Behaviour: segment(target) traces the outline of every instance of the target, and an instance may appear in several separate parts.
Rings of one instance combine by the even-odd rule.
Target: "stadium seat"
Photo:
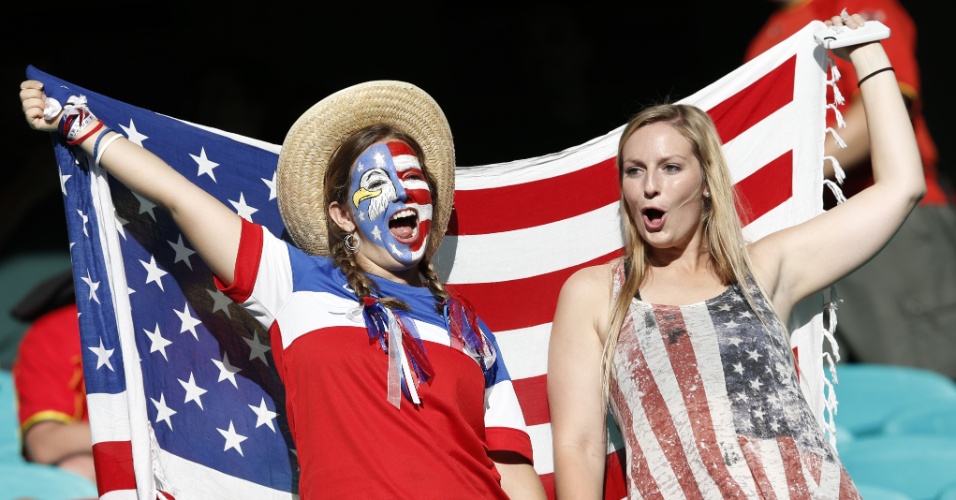
[[[847,471],[856,483],[899,492],[915,500],[935,500],[945,487],[956,481],[956,437],[915,435],[882,435],[853,441],[851,445],[840,451],[840,456]]]
[[[935,500],[956,500],[956,482],[953,482],[944,487]]]
[[[934,401],[898,413],[889,417],[883,428],[883,434],[913,434],[942,435],[956,437],[956,401]]]
[[[0,369],[0,463],[14,463],[22,461],[22,457],[20,453],[20,443],[15,390],[11,371],[4,369]]]
[[[11,499],[64,500],[93,499],[99,497],[95,485],[82,476],[56,467],[25,462],[20,463],[0,463],[0,484],[4,500]]]
[[[857,484],[858,490],[864,500],[913,500],[912,498],[902,493],[897,491],[875,486],[863,484]]]
[[[890,417],[904,411],[938,402],[956,402],[956,382],[940,373],[920,368],[892,365],[853,363],[840,363],[837,368],[835,392],[838,404],[834,418],[836,424],[847,429],[857,438],[879,434]]]

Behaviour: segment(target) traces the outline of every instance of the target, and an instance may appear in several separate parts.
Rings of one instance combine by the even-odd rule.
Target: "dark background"
[[[304,0],[298,3],[271,2],[207,4],[194,1],[189,7],[157,2],[110,4],[71,3],[69,8],[52,9],[48,3],[22,2],[4,6],[0,29],[4,36],[0,118],[6,161],[3,193],[0,202],[0,259],[19,252],[49,249],[68,251],[63,209],[49,137],[28,128],[21,113],[17,90],[28,64],[87,89],[153,111],[277,144],[298,116],[324,96],[352,84],[371,79],[397,79],[412,82],[429,92],[442,106],[455,133],[458,165],[479,165],[531,158],[576,146],[620,126],[644,104],[686,97],[740,66],[748,42],[777,4],[767,0],[635,2],[617,6],[595,2],[526,3],[508,7],[449,2],[387,3],[340,1],[323,7]],[[941,73],[951,71],[947,20],[925,2],[902,1],[917,23],[927,119],[941,150],[943,170],[952,171],[951,120],[953,101],[942,90],[953,81]]]

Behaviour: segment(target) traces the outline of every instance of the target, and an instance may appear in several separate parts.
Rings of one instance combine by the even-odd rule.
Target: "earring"
[[[704,190],[703,193],[702,192],[704,198],[709,198],[710,196],[709,190]]]
[[[355,233],[347,233],[343,239],[344,244],[347,249],[350,253],[356,253],[359,249],[361,244],[361,240],[357,237]]]

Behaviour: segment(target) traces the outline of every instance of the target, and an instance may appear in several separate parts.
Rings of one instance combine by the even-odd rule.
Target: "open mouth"
[[[645,221],[651,224],[656,224],[660,222],[664,215],[664,212],[661,210],[653,208],[646,208],[642,210]]]
[[[400,242],[407,244],[415,240],[418,235],[418,215],[416,211],[412,209],[404,209],[393,215],[389,221],[389,229],[394,238]]]

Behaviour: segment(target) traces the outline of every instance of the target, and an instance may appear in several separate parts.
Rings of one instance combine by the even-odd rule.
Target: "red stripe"
[[[627,492],[625,479],[626,475],[624,471],[626,464],[626,451],[623,449],[608,454],[606,465],[606,481],[604,487],[604,500],[618,500],[627,497]]]
[[[543,474],[538,474],[541,481],[548,499],[552,500],[556,499],[555,485],[553,473],[547,473]]]
[[[619,201],[619,191],[615,161],[613,157],[599,163],[556,177],[521,184],[474,190],[455,190],[455,207],[448,230],[449,235],[472,235],[502,232],[534,227],[583,214]]]
[[[793,196],[793,154],[791,150],[778,157],[746,178],[735,184],[735,189],[739,197],[737,211],[743,226],[745,226],[788,200]]]
[[[545,424],[550,422],[550,416],[546,389],[547,378],[545,374],[540,376],[528,377],[520,379],[513,379],[512,382],[527,425],[532,425]]]
[[[706,390],[702,390],[705,384],[698,369],[699,364],[682,311],[679,306],[655,306],[655,319],[658,326],[662,342],[668,353],[668,359],[678,383],[684,404],[682,411],[690,419],[695,440],[701,456],[706,458],[713,456],[713,451],[708,449],[718,443]],[[744,493],[729,472],[725,463],[705,459],[704,464],[710,476],[716,482],[724,498],[745,498]],[[681,485],[688,497],[699,496],[699,489],[690,474],[681,477]],[[678,448],[673,451],[675,455],[679,453],[686,462],[683,449]],[[685,478],[690,483],[685,484]]]
[[[768,500],[775,500],[776,497],[770,480],[766,473],[762,460],[760,459],[759,446],[756,441],[752,441],[746,437],[738,435],[738,441],[745,458],[753,475],[758,491],[762,497]]]
[[[708,113],[716,124],[723,144],[729,142],[751,127],[793,101],[795,76],[796,54],[753,83],[709,110]]]
[[[641,497],[657,498],[662,496],[657,483],[652,473],[652,469],[640,444],[634,437],[633,433],[629,433],[625,430],[633,427],[633,411],[620,411],[621,421],[616,422],[622,435],[631,451],[630,479],[633,483],[633,487],[638,489]],[[643,359],[643,353],[635,349],[636,366],[643,367],[638,375],[642,381],[647,380],[648,392],[652,392],[657,400],[662,400],[656,385],[650,376]],[[622,391],[613,391],[612,396],[617,407],[623,409],[629,407]],[[630,330],[634,327],[629,317],[624,327]],[[629,475],[624,466],[622,466],[621,472],[625,478]],[[626,455],[627,450],[621,450],[622,455]],[[611,471],[608,470],[606,476],[611,477]]]
[[[102,496],[113,491],[126,490],[136,490],[136,485],[130,441],[116,441],[114,442],[102,442],[93,444],[93,452],[98,493]]]
[[[803,476],[803,468],[800,457],[800,453],[792,437],[790,436],[782,436],[775,439],[782,459],[790,496],[791,499],[809,499],[811,498],[808,486]]]
[[[470,301],[479,315],[493,332],[505,331],[534,326],[552,322],[558,295],[563,284],[570,275],[578,269],[607,262],[621,254],[621,248],[611,253],[572,267],[523,279],[486,283],[449,284],[448,288],[465,297]]]

